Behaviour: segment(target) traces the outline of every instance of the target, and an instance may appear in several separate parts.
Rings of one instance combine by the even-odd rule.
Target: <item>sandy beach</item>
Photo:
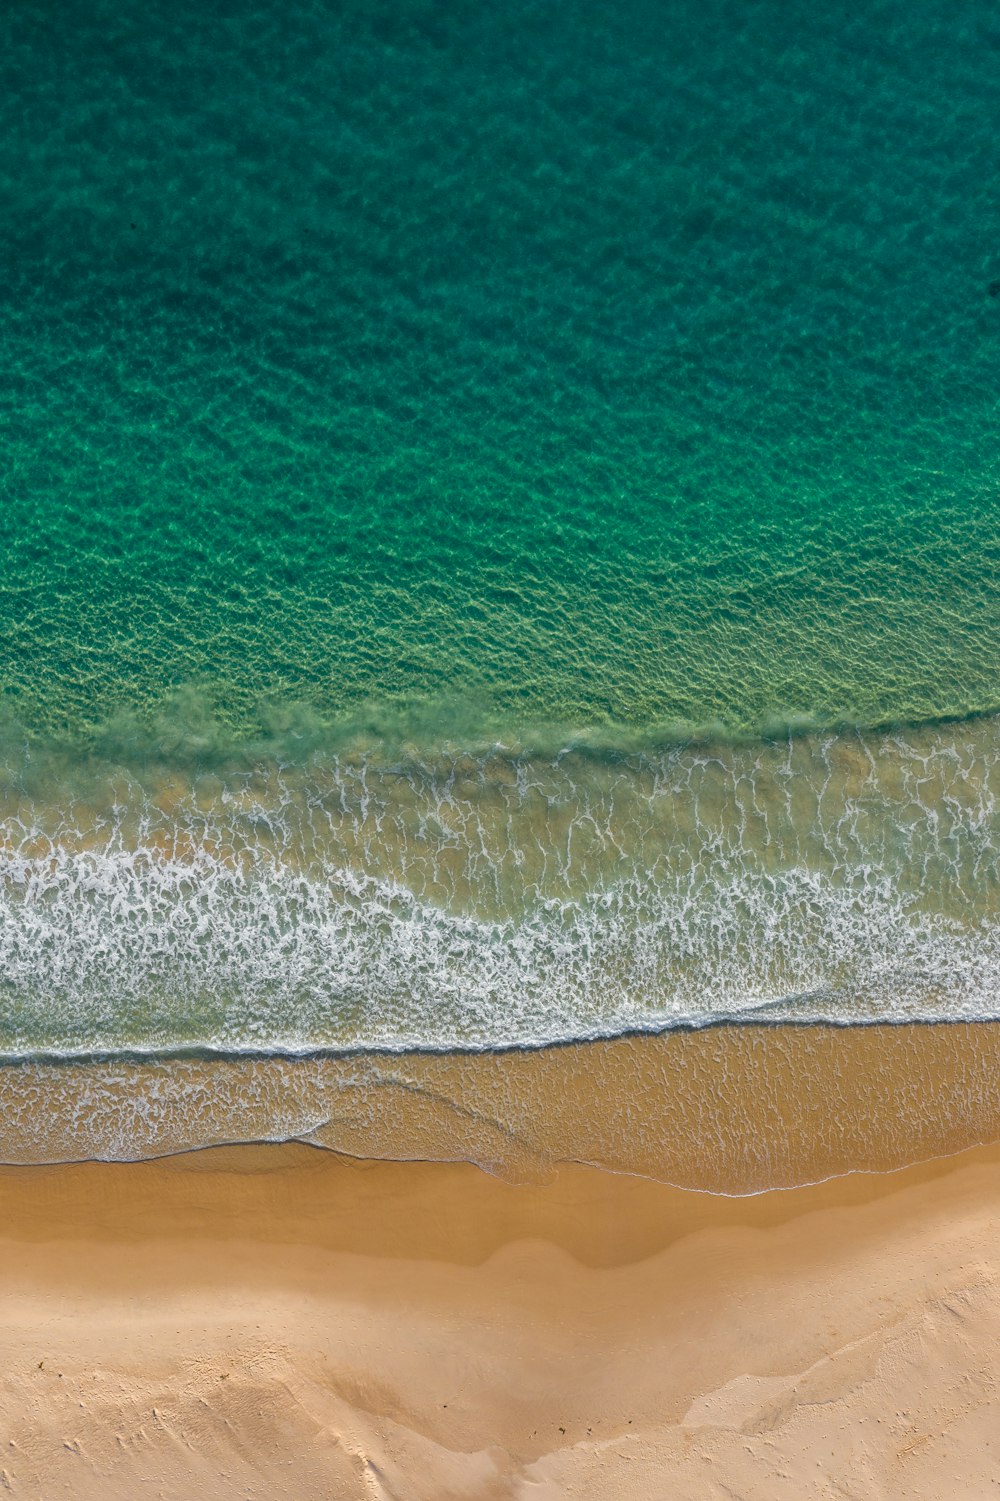
[[[997,201],[998,4],[685,1],[349,0],[28,1],[2,13],[3,225],[0,493],[0,1501],[1000,1501],[1000,271]]]
[[[455,1501],[646,1498],[988,1497],[998,1486],[1000,1148],[982,1148],[896,1173],[847,1176],[819,1185],[735,1199],[692,1192],[589,1167],[561,1166],[546,1183],[511,1185],[466,1164],[360,1163],[299,1145],[213,1150],[144,1164],[8,1168],[0,1174],[0,1486],[20,1498],[287,1498],[291,1501]]]

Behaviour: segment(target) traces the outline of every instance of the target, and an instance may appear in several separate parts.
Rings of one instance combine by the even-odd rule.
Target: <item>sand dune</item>
[[[562,1168],[547,1185],[511,1186],[463,1165],[356,1164],[304,1147],[216,1151],[152,1164],[5,1170],[0,1179],[0,1343],[0,1484],[22,1498],[287,1498],[291,1501],[466,1501],[600,1498],[987,1497],[1000,1477],[1000,1264],[1000,1150],[981,1149],[945,1163],[733,1201],[583,1168]]]

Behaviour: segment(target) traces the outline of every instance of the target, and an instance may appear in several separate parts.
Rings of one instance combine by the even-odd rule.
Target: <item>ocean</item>
[[[882,0],[858,12],[789,0],[564,6],[548,3],[136,4],[9,7],[2,29],[4,316],[0,612],[0,1089],[11,1097],[0,1159],[132,1155],[217,1141],[323,1135],[307,1118],[349,1073],[410,1056],[485,1055],[709,1027],[989,1021],[1000,1017],[1000,521],[995,430],[1000,368],[1000,223],[994,190],[1000,25],[990,6]],[[336,1073],[320,1104],[289,1110],[288,1070]],[[205,1080],[215,1064],[244,1081],[205,1107]],[[427,1137],[402,1125],[392,1150],[433,1156]],[[494,1103],[487,1134],[514,1128]]]

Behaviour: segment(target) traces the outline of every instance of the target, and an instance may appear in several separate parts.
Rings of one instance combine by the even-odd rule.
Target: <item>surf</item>
[[[8,777],[0,804],[0,941],[5,1005],[0,1025],[0,1058],[136,1053],[151,1056],[187,1050],[277,1053],[521,1048],[727,1021],[859,1023],[992,1018],[1000,988],[1000,844],[997,817],[1000,765],[998,721],[987,718],[881,734],[855,731],[766,742],[684,743],[652,756],[436,754],[399,763],[364,752],[319,755],[298,766],[268,760],[209,773],[86,763],[74,792],[64,764],[57,779]]]

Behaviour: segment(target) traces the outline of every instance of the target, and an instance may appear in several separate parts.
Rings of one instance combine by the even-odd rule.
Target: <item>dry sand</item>
[[[583,1167],[561,1166],[547,1184],[509,1185],[466,1165],[353,1163],[313,1148],[299,1146],[216,1150],[152,1164],[5,1169],[0,1178],[0,1491],[24,1498],[258,1498],[269,1501],[478,1501],[493,1497],[681,1501],[685,1498],[924,1498],[949,1501],[1000,1495],[1000,1149],[987,1148],[894,1174],[846,1177],[817,1186],[728,1200]]]

